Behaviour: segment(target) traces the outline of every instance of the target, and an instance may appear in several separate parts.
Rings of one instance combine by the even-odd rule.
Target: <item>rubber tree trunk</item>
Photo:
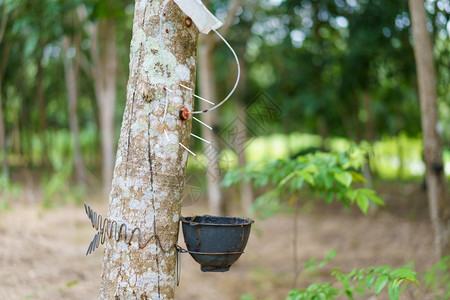
[[[102,178],[104,194],[106,195],[110,193],[114,166],[114,148],[115,143],[114,126],[114,114],[116,99],[117,59],[116,40],[116,29],[115,20],[111,19],[101,19],[96,24],[91,26],[89,31],[92,43],[91,48],[92,63],[93,63],[92,73],[94,85],[94,89],[99,111],[99,120],[101,135],[102,157]]]
[[[188,146],[191,127],[191,120],[182,121],[179,117],[179,111],[183,106],[192,111],[193,101],[192,92],[179,86],[183,84],[194,89],[196,74],[196,55],[198,32],[191,20],[187,18],[173,1],[153,0],[136,0],[130,56],[130,75],[127,88],[127,99],[117,153],[113,180],[109,203],[109,219],[128,226],[128,238],[132,228],[139,227],[142,231],[142,242],[149,240],[148,244],[140,250],[136,237],[130,247],[122,240],[108,239],[105,243],[100,299],[174,299],[176,254],[175,244],[177,240],[179,221],[188,153],[179,143]],[[160,14],[163,17],[160,40]],[[158,236],[160,241],[156,238],[151,238],[152,234]],[[164,118],[167,99],[167,113]]]
[[[238,121],[236,123],[235,149],[238,155],[238,163],[240,167],[244,167],[247,163],[246,154],[246,144],[248,136],[247,126],[247,115],[246,108],[243,104],[248,96],[248,80],[247,65],[246,61],[241,61],[241,83],[238,87],[236,94],[239,100],[235,102],[235,109]],[[241,208],[244,213],[250,214],[250,208],[253,203],[254,196],[251,182],[243,182],[241,185]],[[245,53],[245,47],[239,47],[239,53],[240,57],[244,57]]]
[[[367,114],[367,119],[365,122],[365,135],[364,139],[373,145],[375,128],[374,112],[373,114],[372,100],[370,92],[367,88],[362,94],[363,104],[365,110]],[[373,176],[370,164],[371,155],[367,153],[367,161],[363,167],[363,174],[366,181],[365,187],[372,189],[373,187]],[[371,207],[375,208],[378,206],[373,206]]]
[[[7,159],[6,138],[6,133],[4,117],[3,111],[2,92],[3,77],[6,69],[6,65],[8,60],[10,46],[6,45],[6,49],[4,51],[2,56],[2,60],[0,64],[0,151],[2,167],[2,172],[8,176],[9,174],[9,168]],[[8,15],[5,11],[2,16],[2,21],[0,27],[0,45],[2,44],[5,31],[8,19]]]
[[[208,161],[206,173],[208,197],[208,204],[210,213],[214,215],[226,215],[228,211],[228,207],[223,197],[220,185],[222,177],[220,166],[220,156],[221,148],[218,135],[219,131],[219,110],[214,110],[202,115],[202,120],[213,128],[213,131],[203,126],[202,127],[202,137],[211,142],[213,146],[205,145],[204,151]],[[199,67],[200,95],[204,98],[214,101],[218,101],[222,100],[217,97],[217,86],[214,77],[215,70],[214,65],[214,52],[221,40],[215,35],[211,33],[202,37],[199,58]],[[234,19],[235,14],[240,4],[240,0],[230,0],[228,9],[224,24],[220,30],[222,36],[226,36]],[[200,100],[201,110],[206,109],[212,106]],[[207,6],[210,1],[206,1]]]
[[[442,141],[437,129],[438,120],[437,95],[434,63],[430,35],[427,29],[427,21],[423,0],[409,0],[409,5],[411,14],[413,34],[415,44],[414,48],[417,72],[421,111],[424,148],[424,153],[426,168],[426,174],[427,190],[431,220],[435,235],[435,247],[437,257],[450,255],[450,198],[446,196],[446,183],[443,165],[442,152]]]
[[[42,57],[38,57],[36,62],[37,66],[37,84],[36,88],[37,98],[37,104],[40,117],[39,130],[39,137],[41,141],[42,145],[41,165],[44,167],[48,167],[49,165],[48,148],[46,135],[47,125],[47,116],[45,110],[45,100],[44,81],[43,83],[44,75],[44,68],[42,65]],[[41,47],[44,48],[44,46]]]
[[[0,78],[0,152],[2,161],[2,172],[8,176],[9,172],[7,157],[6,146],[6,139],[5,124],[3,114],[2,91],[1,85],[2,83]]]
[[[247,163],[245,149],[247,138],[246,113],[245,108],[240,102],[236,102],[236,113],[240,121],[237,122],[237,132],[235,140],[235,148],[238,155],[238,163],[240,167],[244,167]],[[253,202],[254,196],[252,186],[250,182],[241,182],[241,208],[244,213],[250,214],[250,209]]]
[[[217,134],[219,126],[219,119],[218,110],[214,110],[202,115],[202,121],[214,128],[211,130],[202,125],[202,137],[211,142],[213,145],[205,145],[205,152],[208,162],[206,168],[206,172],[208,199],[208,204],[209,212],[213,215],[226,215],[227,210],[225,201],[223,199],[220,186],[221,178],[221,172],[219,163],[220,153],[220,149],[219,140]],[[202,41],[199,56],[199,67],[200,95],[208,100],[217,101],[216,84],[214,78],[214,55],[215,43],[213,34],[206,36],[202,36]],[[202,110],[212,106],[208,103],[200,101]]]
[[[69,109],[69,120],[73,146],[73,161],[75,170],[76,180],[77,184],[82,184],[86,183],[86,170],[83,162],[79,136],[79,129],[77,113],[78,87],[77,80],[78,66],[76,60],[67,57],[68,50],[73,46],[70,38],[64,37],[62,42],[64,51],[63,55],[65,78]]]

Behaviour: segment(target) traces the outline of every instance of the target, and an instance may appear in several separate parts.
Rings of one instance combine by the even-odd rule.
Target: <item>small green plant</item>
[[[361,187],[361,183],[365,182],[364,177],[358,172],[364,164],[367,151],[364,147],[352,146],[349,150],[342,152],[318,152],[293,159],[284,159],[265,161],[249,164],[244,167],[231,170],[226,174],[222,183],[226,187],[243,182],[253,182],[255,187],[263,187],[269,185],[275,187],[256,199],[252,210],[261,217],[269,217],[279,212],[282,207],[280,199],[290,199],[290,204],[296,199],[301,191],[307,191],[313,196],[317,196],[330,203],[335,199],[339,200],[345,205],[356,204],[365,215],[371,202],[378,205],[384,205],[383,201],[376,195],[374,190]]]
[[[323,300],[334,299],[340,296],[345,296],[349,299],[355,299],[355,295],[362,297],[366,296],[366,293],[374,293],[377,297],[383,289],[387,286],[389,296],[391,300],[397,300],[409,281],[417,283],[416,274],[409,266],[397,269],[393,269],[388,266],[382,266],[380,267],[370,267],[352,270],[348,273],[343,273],[336,269],[332,271],[331,275],[335,278],[335,282],[314,283],[303,289],[295,289],[291,290],[286,300]],[[333,249],[324,261],[317,263],[315,258],[304,263],[305,272],[315,272],[319,269],[324,267],[328,262],[332,260],[336,253]]]
[[[442,258],[439,262],[434,265],[423,274],[423,277],[425,284],[429,290],[433,292],[436,300],[443,300],[450,299],[450,256],[445,256],[447,257]]]

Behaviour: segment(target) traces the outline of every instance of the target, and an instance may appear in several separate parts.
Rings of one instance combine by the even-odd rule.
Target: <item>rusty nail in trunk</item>
[[[192,23],[192,19],[190,17],[186,17],[185,19],[185,23],[187,27],[191,27],[193,22]]]

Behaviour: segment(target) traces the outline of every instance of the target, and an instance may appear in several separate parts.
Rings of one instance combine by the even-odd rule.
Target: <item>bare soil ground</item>
[[[41,205],[26,198],[12,204],[13,210],[0,216],[0,299],[98,299],[102,256],[102,245],[93,255],[85,256],[85,252],[94,233],[81,205],[67,205],[52,209],[43,209]],[[425,197],[418,184],[380,186],[382,196],[388,204],[370,216],[364,216],[355,209],[343,210],[340,205],[327,206],[320,204],[304,203],[298,218],[298,260],[302,263],[313,257],[324,258],[331,249],[337,249],[338,255],[318,274],[312,275],[301,272],[296,287],[305,287],[310,283],[329,279],[328,275],[335,267],[347,272],[356,267],[387,265],[398,267],[414,260],[416,270],[421,272],[433,264],[433,242]],[[291,288],[295,270],[293,255],[293,214],[283,214],[254,224],[246,252],[227,273],[202,273],[197,263],[187,254],[182,255],[181,284],[176,290],[176,299],[184,300],[191,299],[207,300],[212,299],[239,299],[242,294],[251,294],[257,299],[284,299]],[[402,299],[428,299],[421,286],[408,288]],[[195,205],[183,209],[183,215],[206,213],[205,205],[201,201]],[[107,212],[107,204],[94,197],[86,201],[99,212]],[[382,295],[378,299],[387,299]]]

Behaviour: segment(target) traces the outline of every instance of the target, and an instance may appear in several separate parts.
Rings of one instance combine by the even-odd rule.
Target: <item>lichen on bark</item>
[[[175,244],[177,240],[181,203],[188,153],[179,143],[188,146],[191,127],[191,120],[182,121],[178,116],[178,112],[182,106],[192,110],[193,103],[192,92],[181,88],[180,83],[194,89],[196,68],[195,67],[198,32],[195,26],[186,27],[184,14],[173,1],[153,0],[137,0],[135,6],[133,33],[130,49],[130,75],[127,88],[127,98],[116,159],[112,189],[110,196],[108,218],[113,221],[126,224],[131,234],[131,228],[140,227],[144,241],[156,234],[160,239],[152,238],[144,249],[139,249],[136,237],[130,246],[121,240],[108,239],[105,243],[100,299],[174,299],[176,253]]]

